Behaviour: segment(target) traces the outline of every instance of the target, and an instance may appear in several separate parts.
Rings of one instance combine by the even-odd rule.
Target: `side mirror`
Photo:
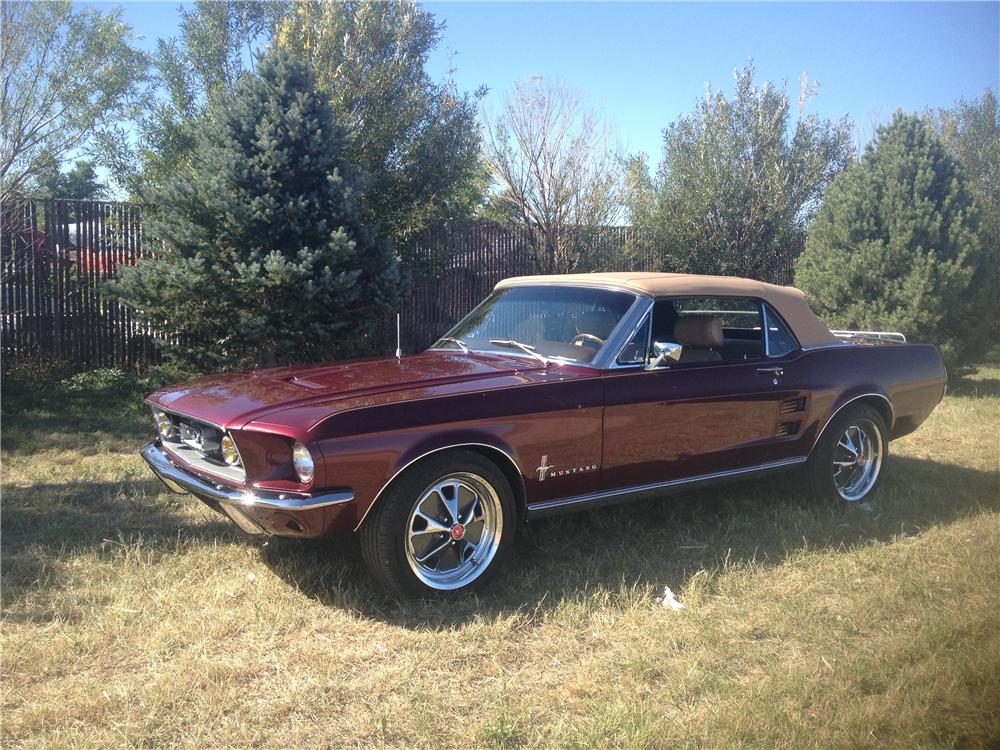
[[[682,349],[681,345],[670,342],[654,342],[652,346],[653,350],[652,358],[645,365],[645,370],[655,370],[662,366],[667,360],[676,361]]]

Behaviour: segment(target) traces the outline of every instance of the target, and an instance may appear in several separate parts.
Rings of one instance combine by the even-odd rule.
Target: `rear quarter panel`
[[[806,422],[802,431],[799,448],[802,456],[808,453],[831,418],[848,403],[868,395],[882,396],[888,399],[892,410],[891,439],[898,438],[916,429],[930,414],[944,395],[947,379],[946,372],[936,347],[922,344],[883,345],[869,346],[848,344],[806,350],[789,359],[782,385],[793,387],[810,397],[810,406]]]

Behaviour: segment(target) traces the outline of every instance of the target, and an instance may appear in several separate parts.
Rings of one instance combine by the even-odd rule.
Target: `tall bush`
[[[364,185],[357,169],[345,160],[348,134],[334,119],[326,97],[316,93],[310,68],[280,50],[263,58],[256,75],[246,75],[237,82],[232,102],[211,107],[193,153],[193,173],[174,176],[157,196],[153,233],[165,244],[160,258],[141,262],[134,268],[123,267],[111,291],[133,307],[141,318],[165,334],[162,344],[172,360],[192,368],[241,367],[350,355],[373,347],[371,339],[382,314],[397,296],[398,265],[387,244],[376,240],[371,227],[363,222],[360,195]]]
[[[650,176],[644,159],[633,160],[630,170],[630,194],[627,202],[634,223],[665,270],[747,276],[769,280],[780,277],[804,247],[807,227],[831,178],[853,158],[849,120],[829,121],[805,112],[817,89],[803,78],[796,107],[785,87],[758,81],[752,63],[735,73],[735,90],[732,96],[710,89],[692,113],[681,117],[665,129],[662,161],[654,176]]]
[[[979,211],[961,168],[924,120],[916,116],[897,114],[890,125],[880,128],[860,161],[835,178],[812,225],[806,248],[796,267],[796,284],[807,293],[816,312],[835,328],[898,329],[913,338],[938,344],[950,366],[966,362],[982,353],[989,345],[989,328],[997,309],[997,256],[981,236]]]

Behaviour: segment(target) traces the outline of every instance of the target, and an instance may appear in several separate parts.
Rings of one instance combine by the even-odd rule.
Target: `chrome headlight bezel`
[[[315,461],[309,448],[299,441],[295,441],[292,447],[292,461],[295,472],[300,482],[304,484],[311,484],[315,476]]]

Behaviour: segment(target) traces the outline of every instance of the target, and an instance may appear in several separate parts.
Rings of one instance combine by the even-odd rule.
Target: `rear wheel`
[[[375,577],[394,593],[404,596],[423,596],[438,592],[459,592],[472,590],[486,583],[496,572],[515,535],[516,515],[513,493],[505,476],[493,463],[478,453],[467,451],[452,451],[430,458],[410,469],[389,488],[360,532],[365,560]]]
[[[868,499],[877,491],[888,456],[887,427],[883,418],[874,408],[860,404],[846,407],[830,422],[810,457],[808,471],[813,495],[830,501],[855,503]]]

